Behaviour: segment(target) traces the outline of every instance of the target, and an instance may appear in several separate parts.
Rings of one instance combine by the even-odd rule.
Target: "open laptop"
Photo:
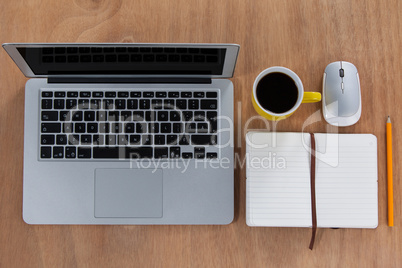
[[[25,75],[32,78],[25,85],[25,112],[23,198],[23,220],[30,224],[229,224],[233,219],[234,205],[233,84],[228,79],[216,79],[232,77],[239,49],[239,45],[227,44],[3,44],[4,48]]]

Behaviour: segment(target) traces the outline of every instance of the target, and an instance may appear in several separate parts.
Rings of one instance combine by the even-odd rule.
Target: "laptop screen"
[[[130,45],[124,46],[124,44],[117,46],[109,45],[94,45],[92,46],[88,45],[66,46],[17,47],[17,50],[35,75],[41,76],[56,75],[179,75],[196,75],[217,76],[222,75],[227,49],[222,47],[194,46],[172,46]]]

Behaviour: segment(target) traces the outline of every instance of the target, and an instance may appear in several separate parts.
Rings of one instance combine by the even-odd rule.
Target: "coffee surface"
[[[297,101],[298,97],[298,90],[296,85],[293,79],[287,75],[282,73],[275,72],[267,75],[260,80],[257,86],[256,93],[258,101],[263,108],[274,113],[284,113],[288,111],[293,108]]]

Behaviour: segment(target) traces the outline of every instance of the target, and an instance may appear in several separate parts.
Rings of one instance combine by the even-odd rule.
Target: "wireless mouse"
[[[352,63],[344,61],[338,61],[329,64],[326,68],[323,77],[323,102],[322,100],[323,115],[326,121],[330,124],[336,126],[349,126],[355,124],[360,119],[361,113],[361,92],[358,72],[356,67]]]

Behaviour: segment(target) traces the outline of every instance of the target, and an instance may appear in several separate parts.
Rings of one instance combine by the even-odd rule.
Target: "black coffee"
[[[293,108],[297,101],[298,97],[298,89],[295,83],[292,78],[287,75],[282,73],[274,72],[267,75],[260,80],[257,86],[256,93],[258,101],[263,108],[274,113],[283,113],[288,111]]]

